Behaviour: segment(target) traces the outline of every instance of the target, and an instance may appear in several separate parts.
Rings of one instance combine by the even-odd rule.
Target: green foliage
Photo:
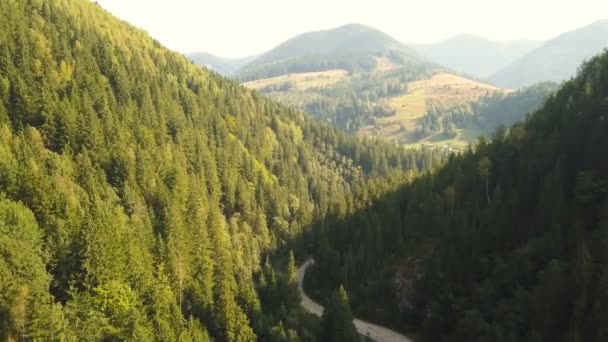
[[[337,290],[335,290],[321,318],[321,328],[319,338],[320,341],[334,341],[357,342],[361,340],[355,328],[353,321],[354,318],[350,309],[349,301],[346,292],[341,285]]]
[[[0,249],[1,253],[0,264],[0,328],[0,336],[4,339],[29,339],[34,338],[47,339],[54,335],[61,336],[62,317],[57,315],[56,308],[52,303],[51,298],[47,291],[50,279],[45,267],[46,256],[42,247],[42,233],[31,211],[22,205],[0,197]]]

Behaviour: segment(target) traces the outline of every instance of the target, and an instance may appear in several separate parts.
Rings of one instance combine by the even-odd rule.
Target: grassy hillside
[[[407,83],[407,94],[394,96],[389,98],[387,107],[395,113],[375,120],[372,125],[362,127],[358,133],[368,135],[377,136],[389,140],[405,144],[430,143],[448,144],[457,148],[462,148],[470,142],[469,136],[452,137],[445,139],[438,137],[427,141],[421,131],[424,118],[431,109],[428,105],[440,106],[446,111],[452,108],[456,108],[461,105],[477,102],[481,98],[496,94],[508,94],[510,90],[498,88],[448,73],[434,74],[431,78]]]
[[[482,139],[477,148],[453,157],[439,170],[418,180],[374,205],[337,224],[337,228],[315,233],[315,267],[309,271],[308,288],[321,298],[327,298],[331,290],[342,284],[350,294],[355,314],[401,329],[419,332],[422,341],[568,342],[581,341],[600,342],[608,340],[608,162],[605,157],[608,152],[608,53],[603,53],[582,66],[579,74],[548,99],[544,105],[523,122],[495,133],[491,140]]]
[[[377,58],[382,57],[395,64],[416,68],[423,67],[430,64],[413,51],[386,34],[370,27],[358,24],[349,24],[334,29],[305,33],[288,40],[269,51],[242,68],[235,74],[236,78],[242,81],[261,79],[293,73],[323,71],[334,69],[344,69],[350,72],[371,71],[377,67]]]
[[[286,257],[295,240],[323,216],[344,217],[364,207],[384,193],[406,182],[416,171],[431,168],[437,160],[430,152],[406,150],[378,142],[361,142],[189,62],[185,57],[166,49],[144,33],[115,18],[89,0],[0,1],[0,149],[0,340],[33,340],[250,341],[310,340],[316,333],[316,321],[301,310],[295,284]]]
[[[525,86],[544,81],[550,81],[561,82],[574,76],[578,67],[583,61],[592,57],[608,47],[608,20],[602,20],[587,26],[570,31],[546,42],[537,48],[505,67],[489,78],[492,83],[505,87],[515,88]]]
[[[493,41],[483,37],[472,35],[457,35],[432,44],[419,45],[411,45],[418,53],[432,61],[456,71],[482,79],[489,77],[535,48],[542,42],[530,41]]]
[[[419,122],[420,127],[417,133],[421,143],[431,143],[440,141],[444,144],[455,145],[456,142],[475,142],[479,136],[490,136],[497,128],[510,126],[525,119],[526,115],[536,110],[542,106],[545,100],[557,90],[557,84],[548,82],[514,91],[495,91],[479,97],[475,101],[466,102],[448,101],[430,98],[427,102],[426,112]]]

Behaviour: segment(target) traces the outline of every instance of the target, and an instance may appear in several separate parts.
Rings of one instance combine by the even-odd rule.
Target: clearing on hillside
[[[388,107],[395,110],[395,114],[388,117],[376,119],[375,124],[363,127],[359,130],[359,135],[364,136],[376,136],[395,141],[403,142],[413,134],[420,125],[420,121],[426,113],[425,95],[423,90],[419,90],[411,93],[390,98],[388,103]]]
[[[449,73],[439,73],[428,79],[411,82],[407,84],[408,92],[412,92],[420,89],[424,89],[428,96],[439,98],[453,97],[464,98],[468,100],[475,100],[482,96],[498,91],[506,93],[512,92],[512,90],[500,88],[487,84],[482,83]]]
[[[341,69],[332,69],[332,70],[313,72],[295,73],[283,75],[275,77],[257,80],[243,83],[243,85],[251,89],[261,90],[270,86],[276,86],[279,91],[280,86],[287,85],[286,89],[280,91],[291,90],[305,90],[311,88],[321,87],[335,84],[342,80],[348,76],[348,71]]]
[[[389,58],[385,56],[380,56],[382,57],[376,57],[376,70],[381,72],[393,70],[397,69],[401,67],[400,65],[396,64]]]

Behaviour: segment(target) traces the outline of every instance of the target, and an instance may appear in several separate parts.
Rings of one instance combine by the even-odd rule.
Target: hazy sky
[[[175,0],[97,0],[101,5],[117,16],[145,30],[169,48],[185,53],[199,51],[204,51],[227,57],[243,56],[263,52],[283,41],[302,32],[331,28],[348,23],[361,23],[375,27],[406,43],[432,42],[460,33],[471,33],[502,40],[525,39],[548,39],[560,33],[608,16],[608,0],[387,0]]]

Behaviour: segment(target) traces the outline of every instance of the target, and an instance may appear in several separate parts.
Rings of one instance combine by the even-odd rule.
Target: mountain
[[[304,33],[284,42],[246,65],[235,74],[236,78],[242,81],[248,81],[293,73],[302,72],[324,71],[334,69],[343,69],[350,72],[359,71],[372,71],[377,67],[379,58],[386,64],[406,65],[414,68],[430,64],[415,52],[384,33],[373,28],[359,24],[348,24],[334,29]]]
[[[498,105],[512,90],[497,87],[470,79],[447,68],[418,57],[413,51],[382,32],[362,25],[350,24],[332,30],[306,33],[286,41],[241,69],[234,75],[237,79],[250,80],[243,83],[246,87],[257,90],[285,104],[296,107],[344,131],[364,137],[376,137],[410,146],[430,145],[444,149],[463,149],[480,135],[493,131],[500,123],[513,124],[512,118],[523,117],[518,111],[528,112],[537,109],[549,92],[525,92],[503,102],[516,105],[512,107]],[[463,36],[445,42],[442,46],[457,52],[460,43],[472,49],[460,49],[467,55],[476,49],[482,50],[486,58],[493,54],[495,61],[505,57],[507,49],[511,54],[529,47],[533,42],[494,43],[477,37]],[[489,102],[493,103],[487,111],[492,113],[492,119],[484,119],[483,106]]]
[[[201,52],[197,53],[187,54],[187,56],[193,63],[198,65],[204,67],[208,68],[221,74],[227,76],[234,74],[240,68],[257,58],[257,55],[244,57],[240,58],[227,58],[216,56],[208,53]]]
[[[520,87],[544,81],[551,81],[560,82],[568,79],[575,75],[578,67],[583,61],[592,57],[608,47],[608,20],[601,20],[584,27],[570,31],[548,41],[494,74],[489,79],[491,83],[506,87]]]
[[[540,42],[534,41],[493,41],[481,36],[464,34],[454,36],[432,44],[427,44],[409,45],[413,48],[421,55],[436,63],[465,74],[471,75],[480,79],[485,79],[541,44]]]
[[[443,166],[431,174],[419,178],[364,210],[340,223],[340,229],[318,231],[313,244],[315,264],[307,273],[307,294],[325,298],[338,286],[343,285],[348,293],[355,315],[400,329],[418,333],[422,341],[558,341],[607,341],[608,334],[608,161],[605,157],[608,153],[608,53],[603,53],[584,64],[575,78],[567,82],[536,111],[523,122],[496,132],[491,140],[481,139],[476,147],[452,158]]]
[[[0,1],[0,244],[0,339],[10,341],[49,340],[84,341],[116,340],[159,341],[260,341],[308,340],[317,333],[319,322],[302,311],[297,286],[290,271],[295,268],[290,249],[303,257],[306,251],[294,242],[325,217],[347,217],[387,192],[392,191],[416,174],[432,168],[440,159],[427,150],[409,151],[376,141],[359,141],[198,66],[87,0],[39,0],[35,1]],[[323,225],[331,230],[332,222]]]

